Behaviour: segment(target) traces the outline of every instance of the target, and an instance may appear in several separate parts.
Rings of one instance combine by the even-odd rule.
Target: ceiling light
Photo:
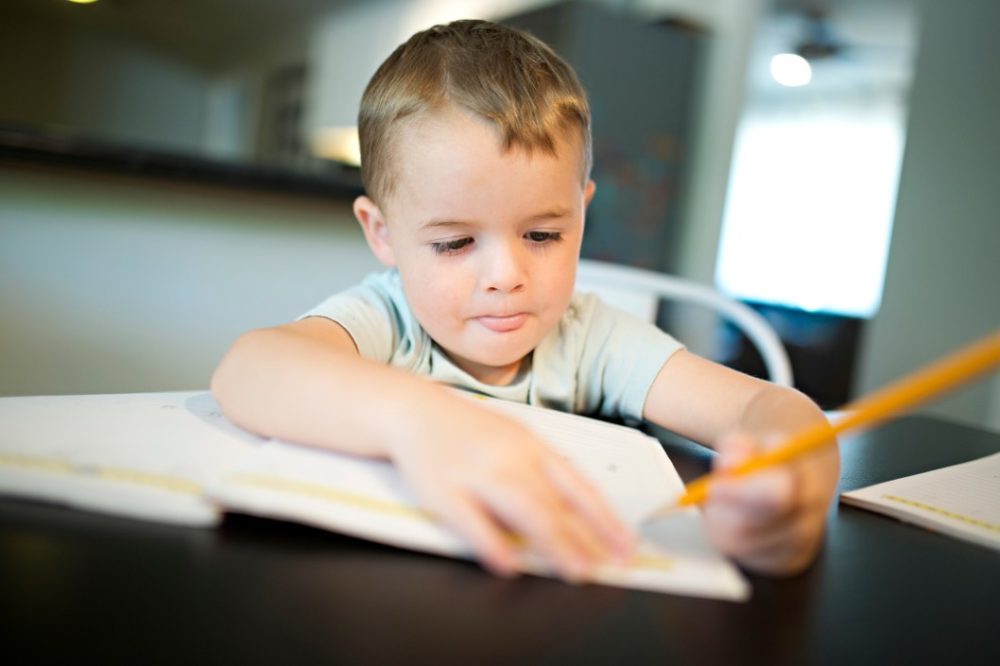
[[[770,64],[770,71],[774,79],[780,84],[785,86],[794,87],[806,85],[811,81],[812,69],[808,61],[800,55],[789,53],[781,53],[772,58]]]

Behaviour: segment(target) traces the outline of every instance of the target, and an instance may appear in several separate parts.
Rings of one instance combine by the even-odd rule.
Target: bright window
[[[737,134],[716,274],[717,287],[738,298],[816,311],[862,317],[874,316],[880,306],[903,144],[903,112],[901,102],[866,102],[747,110]]]

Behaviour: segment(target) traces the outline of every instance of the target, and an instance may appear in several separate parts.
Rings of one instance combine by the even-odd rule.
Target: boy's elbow
[[[231,345],[212,373],[209,384],[210,390],[222,410],[228,413],[232,398],[236,397],[240,387],[247,384],[241,379],[242,371],[252,363],[253,350],[258,347],[257,341],[266,329],[255,329],[242,334]]]
[[[230,346],[211,374],[209,385],[210,390],[215,400],[225,413],[228,411],[227,407],[229,392],[228,390],[230,383],[229,379],[232,372],[233,358],[239,339]]]
[[[769,384],[764,391],[763,401],[771,408],[778,408],[784,410],[792,410],[799,413],[806,420],[820,421],[827,420],[820,407],[807,395],[798,389],[790,387]]]
[[[226,373],[227,371],[225,367],[228,356],[227,352],[227,356],[223,358],[213,371],[210,378],[209,384],[209,388],[215,400],[225,412],[225,407],[227,392]]]

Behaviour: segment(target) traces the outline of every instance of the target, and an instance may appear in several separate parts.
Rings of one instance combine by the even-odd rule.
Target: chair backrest
[[[654,321],[660,299],[694,304],[708,308],[737,326],[751,341],[761,354],[770,380],[778,385],[793,386],[793,378],[788,355],[776,331],[761,315],[746,305],[728,297],[707,286],[677,277],[642,269],[584,259],[580,259],[577,280],[577,289],[594,293],[606,302],[648,321]]]

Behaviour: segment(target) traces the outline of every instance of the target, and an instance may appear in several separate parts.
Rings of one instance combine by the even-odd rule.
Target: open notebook
[[[995,549],[1000,551],[1000,452],[975,460],[870,486],[841,494],[841,502],[891,516],[929,529]]]
[[[215,526],[224,510],[286,519],[409,549],[462,558],[472,557],[465,544],[421,509],[394,468],[387,463],[259,438],[230,424],[206,391],[139,394],[0,398],[0,493],[62,503],[78,508],[192,526]],[[633,429],[545,409],[469,396],[524,422],[585,474],[603,493],[626,524],[636,528],[651,511],[682,492],[682,482],[657,441]],[[735,567],[713,549],[705,538],[697,508],[643,526],[635,559],[627,566],[602,568],[597,582],[625,587],[736,600],[749,598],[750,586]],[[550,574],[541,561],[528,555],[523,566],[528,573]]]

